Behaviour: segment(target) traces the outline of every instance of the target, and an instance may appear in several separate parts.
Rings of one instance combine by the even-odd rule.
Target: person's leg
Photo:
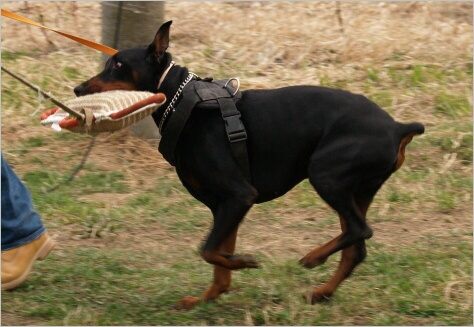
[[[1,237],[2,257],[2,290],[11,289],[19,285],[26,279],[33,264],[37,259],[41,260],[47,256],[54,246],[54,243],[47,234],[40,217],[34,209],[29,191],[10,167],[5,160],[2,153],[1,158],[1,227],[2,233]]]
[[[34,210],[30,193],[22,182],[6,162],[2,153],[1,158],[1,241],[2,252],[28,243],[36,239],[46,231],[37,212]]]

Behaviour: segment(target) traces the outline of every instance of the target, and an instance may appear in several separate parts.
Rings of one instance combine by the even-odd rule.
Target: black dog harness
[[[220,109],[233,156],[249,182],[251,180],[248,156],[246,143],[247,135],[246,131],[241,119],[241,114],[237,109],[235,104],[241,99],[242,93],[231,84],[232,80],[239,81],[234,78],[227,80],[221,80],[215,81],[211,78],[202,79],[193,73],[189,73],[188,77],[181,85],[165,111],[159,125],[161,137],[158,149],[163,156],[171,165],[175,166],[175,149],[182,131],[194,107],[213,110]],[[176,101],[178,103],[175,109]]]

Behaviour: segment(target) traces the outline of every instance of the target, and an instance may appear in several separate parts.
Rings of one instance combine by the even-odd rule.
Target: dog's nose
[[[74,92],[76,96],[80,96],[81,95],[84,88],[84,85],[82,84],[74,88]]]

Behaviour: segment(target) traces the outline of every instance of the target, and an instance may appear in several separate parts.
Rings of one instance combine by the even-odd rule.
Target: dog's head
[[[168,66],[171,61],[171,55],[165,51],[169,44],[169,32],[172,21],[168,21],[159,28],[152,43],[146,47],[137,47],[117,52],[117,53],[108,59],[102,72],[74,88],[74,93],[78,96],[114,90],[130,90],[156,92],[157,85],[161,76]]]

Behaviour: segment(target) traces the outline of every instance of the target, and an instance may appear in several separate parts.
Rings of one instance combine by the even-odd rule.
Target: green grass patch
[[[470,116],[472,112],[472,107],[468,102],[467,98],[445,92],[443,92],[435,97],[435,103],[434,110],[436,114],[444,115],[452,119],[458,119],[464,117]]]
[[[369,68],[367,71],[367,78],[371,81],[376,83],[380,82],[380,78],[379,73],[378,71],[372,68]]]
[[[74,183],[74,186],[81,190],[81,194],[102,193],[107,192],[120,193],[124,193],[128,192],[129,188],[125,183],[125,179],[123,174],[119,172],[96,172],[94,173],[88,173],[77,177]]]
[[[14,51],[2,50],[1,53],[1,57],[2,61],[13,61],[23,56],[25,56],[29,55],[29,53],[25,51]]]
[[[363,317],[361,322],[368,325],[418,325],[470,325],[472,321],[472,307],[469,303],[472,292],[472,266],[464,258],[472,256],[472,246],[462,242],[455,247],[434,251],[426,251],[428,243],[422,243],[412,248],[402,248],[393,252],[381,245],[369,243],[369,256],[349,280],[345,282],[329,303],[310,305],[303,301],[301,294],[326,279],[335,266],[335,259],[313,270],[304,269],[292,260],[279,259],[274,262],[262,262],[263,268],[259,270],[246,270],[234,273],[233,290],[214,303],[202,304],[189,312],[175,310],[173,306],[183,296],[202,292],[209,282],[210,266],[199,260],[188,258],[185,265],[175,265],[174,253],[161,253],[151,250],[138,252],[127,249],[114,250],[89,248],[71,249],[59,256],[53,252],[47,261],[35,264],[35,272],[26,283],[14,292],[3,292],[2,311],[40,319],[54,325],[72,324],[77,325],[95,324],[100,325],[193,325],[197,323],[209,325],[244,325],[250,322],[257,325],[342,325],[354,323],[353,317]]]
[[[77,79],[81,77],[82,77],[82,75],[80,71],[76,68],[75,67],[71,67],[67,66],[69,67],[65,67],[63,71],[65,76],[70,79]]]

